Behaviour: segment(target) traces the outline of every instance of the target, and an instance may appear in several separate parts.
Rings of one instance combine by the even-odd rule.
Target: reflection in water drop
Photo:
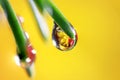
[[[63,51],[71,50],[73,47],[74,49],[74,47],[76,44],[78,37],[77,39],[77,35],[76,32],[72,26],[71,27],[73,30],[75,34],[75,39],[70,38],[66,33],[65,35],[65,32],[55,23],[54,22],[54,27],[52,35],[53,43],[57,48]]]
[[[36,55],[36,52],[33,48],[31,44],[27,44],[26,49],[27,49],[27,53],[26,64],[27,62],[30,66],[33,62],[34,63]]]
[[[24,56],[21,56],[22,53],[19,53],[19,50],[18,52],[18,56],[15,57],[15,61],[17,65],[22,67],[26,70],[28,75],[31,76],[32,76],[32,75],[34,71],[33,72],[34,69],[32,67],[35,61],[36,56],[36,52],[32,46],[29,41],[29,36],[25,31],[26,40],[27,38],[26,47],[26,55],[25,53],[26,57],[25,60],[22,60]]]
[[[29,36],[27,32],[23,33],[26,35],[24,35],[26,39],[26,44],[25,48],[26,46],[25,50],[26,48],[26,53],[20,53],[18,50],[18,56],[15,57],[15,60],[17,61],[15,61],[18,66],[20,66],[26,70],[27,74],[31,77],[32,76],[34,71],[32,70],[34,70],[32,66],[34,65],[34,63],[36,56],[36,52],[29,41]],[[24,18],[21,16],[17,16],[19,22],[21,26],[23,25],[24,21]],[[24,27],[20,27],[22,28]]]
[[[34,62],[35,58],[36,52],[33,48],[29,41],[29,36],[27,32],[23,33],[26,35],[24,35],[26,38],[26,54],[25,54],[27,57],[23,63],[21,60],[22,64],[21,62],[22,66],[23,67],[28,67],[29,66]],[[24,22],[24,18],[21,16],[17,16],[19,23],[20,21],[21,27]],[[20,56],[19,54],[19,58],[21,59],[23,59],[21,58],[25,56]],[[22,28],[23,28],[23,27],[22,26]]]
[[[24,62],[22,60],[22,64],[24,64],[24,66],[29,66],[33,63],[34,63],[36,56],[36,52],[32,46],[29,41],[29,34],[28,36],[27,32],[25,32],[26,40],[27,38],[26,47],[26,54],[25,55],[27,56]],[[22,59],[22,57],[25,57],[20,55],[19,54],[19,58]],[[19,53],[19,52],[18,51],[18,53]],[[20,52],[20,54],[21,54],[21,53]]]
[[[25,60],[25,62],[23,62],[21,63],[21,66],[24,68],[26,69],[27,73],[29,76],[33,76],[34,70],[35,69],[31,66],[34,66],[34,64],[36,57],[36,52],[34,48],[32,46],[29,41],[29,36],[27,32],[25,32],[25,34],[27,41],[26,47],[26,51],[27,55],[26,53],[27,57]],[[23,67],[22,64],[23,63]]]
[[[26,38],[26,54],[25,54],[27,57],[24,62],[21,61],[19,62],[23,62],[21,63],[22,67],[28,67],[33,63],[34,63],[36,52],[33,48],[29,41],[29,36],[27,32],[23,33],[26,35],[24,35]],[[17,16],[19,23],[20,21],[21,27],[24,22],[24,17],[20,16]],[[19,58],[21,59],[23,59],[21,58],[25,56],[20,56],[19,54]],[[22,26],[22,28],[23,28],[23,27]]]

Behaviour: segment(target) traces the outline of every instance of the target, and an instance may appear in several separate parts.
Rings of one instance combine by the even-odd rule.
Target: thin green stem
[[[55,5],[49,0],[34,0],[38,8],[41,10],[41,5],[43,10],[43,7],[46,11],[47,9],[47,11],[51,16],[54,20],[62,29],[68,36],[74,39],[75,39],[75,35],[71,26],[69,22],[65,17]]]
[[[49,30],[47,24],[44,19],[43,16],[38,9],[35,4],[33,0],[28,0],[33,12],[35,17],[40,31],[44,40],[47,41],[49,36]]]
[[[36,6],[40,8],[39,9],[42,13],[44,10],[44,0],[35,0],[33,1],[37,4],[40,4]]]
[[[20,51],[18,55],[19,55],[21,60],[24,61],[25,61],[26,57],[27,57],[26,52],[26,38],[21,26],[14,11],[10,4],[11,3],[7,0],[1,0],[1,4],[4,11],[6,15],[6,16],[11,28],[15,38],[15,40],[17,44],[19,51]]]

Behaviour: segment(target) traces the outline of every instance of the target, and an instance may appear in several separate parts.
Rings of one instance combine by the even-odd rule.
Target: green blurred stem
[[[44,10],[43,9],[47,10],[47,11],[51,16],[54,20],[62,29],[68,36],[74,39],[75,39],[75,35],[73,30],[69,22],[65,17],[55,5],[49,0],[34,0],[34,1],[39,9],[42,10],[40,9]]]
[[[18,48],[20,52],[18,55],[19,55],[21,60],[24,61],[25,61],[26,57],[27,57],[26,54],[26,38],[21,26],[14,11],[10,4],[11,3],[7,0],[1,0],[1,5],[6,15],[6,16],[11,28],[15,38],[15,40],[17,44]]]
[[[36,21],[38,25],[40,31],[44,40],[47,41],[49,36],[49,30],[46,22],[43,17],[43,16],[38,9],[35,4],[33,0],[28,0],[34,14],[34,16],[36,19]]]
[[[38,3],[37,7],[39,7],[39,9],[42,13],[44,10],[44,0],[33,0],[37,5]]]

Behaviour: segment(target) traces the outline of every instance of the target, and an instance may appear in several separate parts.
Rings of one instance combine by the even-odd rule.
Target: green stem
[[[14,11],[11,6],[8,0],[1,0],[1,4],[3,9],[6,14],[6,16],[11,28],[15,38],[15,40],[19,49],[20,53],[17,55],[19,55],[21,60],[24,61],[25,61],[26,57],[27,57],[26,52],[26,38],[21,26]]]
[[[49,36],[49,30],[47,24],[44,19],[43,16],[38,9],[35,4],[33,0],[28,0],[33,12],[35,17],[40,31],[44,40],[47,41]]]
[[[75,35],[71,26],[69,22],[65,17],[53,3],[49,0],[34,0],[38,8],[41,9],[41,5],[42,7],[43,8],[47,10],[47,11],[55,21],[62,29],[68,36],[74,39],[75,39]]]
[[[44,10],[44,0],[33,0],[37,5],[38,3],[37,7],[39,7],[39,9],[42,13]]]

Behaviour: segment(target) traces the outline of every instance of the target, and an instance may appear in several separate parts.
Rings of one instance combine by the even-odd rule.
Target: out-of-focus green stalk
[[[40,4],[36,6],[40,8],[39,9],[42,13],[44,10],[44,0],[33,0],[37,5],[37,3]]]
[[[47,41],[49,36],[49,31],[48,26],[45,20],[44,19],[42,14],[41,11],[39,11],[33,0],[28,0],[34,14],[34,18],[35,17],[40,31],[44,40]]]
[[[6,16],[11,28],[15,38],[15,40],[17,44],[17,46],[19,50],[18,54],[20,59],[22,62],[27,62],[25,61],[27,57],[26,46],[26,42],[27,42],[24,31],[23,31],[21,26],[14,11],[11,6],[8,0],[0,0],[2,7],[6,15]],[[32,76],[31,73],[32,75],[31,71],[32,70],[28,67],[27,66],[26,71],[29,76]]]
[[[14,11],[11,6],[9,2],[9,0],[1,0],[1,4],[4,11],[6,15],[6,16],[11,28],[15,38],[15,40],[17,44],[17,46],[19,50],[20,51],[18,55],[19,55],[20,59],[23,61],[25,61],[26,57],[27,57],[26,52],[26,38],[21,26]]]
[[[43,9],[47,10],[47,11],[51,16],[54,20],[62,29],[68,36],[74,39],[75,39],[75,34],[69,22],[65,17],[55,5],[49,0],[34,0],[34,1],[39,9],[42,10],[40,9],[44,10]]]

